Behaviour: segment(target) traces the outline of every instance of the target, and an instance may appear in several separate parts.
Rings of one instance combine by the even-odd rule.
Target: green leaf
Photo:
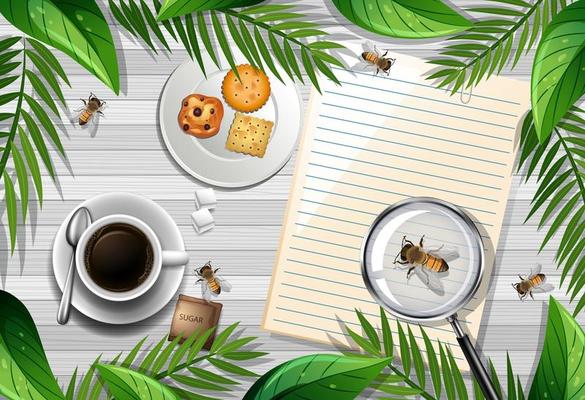
[[[61,154],[65,156],[65,151],[61,142],[57,131],[53,124],[52,120],[50,118],[39,103],[34,99],[25,93],[24,92],[24,97],[33,112],[41,123],[47,133]]]
[[[22,148],[31,174],[36,191],[39,202],[42,206],[43,196],[42,181],[40,169],[36,157],[36,155],[30,142],[26,134],[22,128],[18,125],[18,130]]]
[[[214,341],[210,349],[210,353],[214,353],[218,351],[219,348],[221,348],[230,336],[238,326],[240,322],[237,322],[232,324],[225,329],[220,333],[217,336],[214,340]]]
[[[47,63],[35,52],[30,50],[26,50],[25,54],[27,55],[41,74],[45,80],[53,90],[63,105],[66,106],[66,102],[63,93],[59,84],[53,72]]]
[[[414,367],[418,382],[420,387],[425,387],[425,368],[421,352],[414,336],[409,325],[408,328],[408,333],[412,358]]]
[[[165,348],[156,359],[152,369],[152,373],[155,374],[159,372],[162,367],[166,364],[170,357],[173,351],[183,336],[179,335],[173,339]]]
[[[384,310],[381,306],[380,308],[380,314],[382,330],[384,349],[385,355],[388,357],[393,357],[393,340],[392,333],[391,329],[389,325],[388,319]]]
[[[56,105],[48,91],[42,81],[38,78],[36,74],[31,71],[27,69],[25,70],[25,74],[29,81],[32,85],[35,91],[53,112],[59,117],[59,112]]]
[[[16,146],[12,145],[11,151],[18,180],[20,199],[22,210],[22,217],[23,221],[26,220],[29,188],[28,187],[28,175],[26,166],[25,162]]]
[[[365,29],[381,35],[402,38],[425,38],[438,37],[463,31],[471,27],[472,23],[444,3],[436,0],[419,0],[415,2],[404,0],[365,0],[360,2],[348,0],[332,0],[339,12],[352,22]]]
[[[210,336],[212,335],[215,330],[215,326],[207,330],[197,338],[197,339],[191,347],[187,358],[189,362],[194,359],[194,358],[201,350],[207,341]]]
[[[0,3],[0,12],[13,25],[25,33],[64,52],[101,80],[117,94],[119,93],[119,74],[115,46],[107,22],[95,0],[87,0],[83,2],[83,7],[75,7],[67,2],[52,0],[5,0]]]
[[[28,129],[30,135],[34,144],[42,159],[47,170],[52,178],[54,178],[55,174],[49,153],[39,129],[32,117],[25,111],[21,109],[21,113]]]
[[[236,352],[227,352],[222,354],[222,357],[232,360],[248,360],[258,358],[270,354],[265,352],[247,351],[238,351]]]
[[[17,218],[17,200],[15,190],[11,178],[5,170],[3,175],[5,194],[5,198],[6,210],[8,218],[8,222],[10,239],[10,244],[11,254],[13,254],[15,246],[16,240]]]
[[[134,36],[136,36],[136,33],[132,27],[130,22],[126,17],[122,11],[113,0],[108,0],[109,7],[115,19],[127,30]]]
[[[258,376],[257,374],[251,371],[226,361],[215,358],[211,358],[207,360],[211,363],[211,364],[220,369],[226,372],[242,376],[246,376],[253,377]]]
[[[141,363],[137,369],[141,372],[145,372],[149,371],[152,364],[156,358],[159,354],[164,344],[167,339],[166,335],[150,350]]]
[[[150,9],[144,0],[140,0],[141,8],[149,27],[158,39],[163,46],[170,52],[172,52],[157,22],[155,17]]]
[[[239,384],[238,382],[204,369],[197,367],[188,367],[187,369],[193,374],[198,376],[206,380],[220,384],[224,384],[231,385]]]
[[[378,356],[381,352],[373,346],[370,342],[354,331],[348,327],[346,325],[346,329],[348,333],[354,342],[361,348],[373,356]]]
[[[101,355],[99,355],[92,364],[86,373],[82,380],[78,391],[77,398],[80,399],[87,399],[89,392],[91,383],[95,376],[94,374],[96,366],[99,362],[101,358]]]
[[[69,87],[70,83],[62,67],[57,59],[45,45],[38,41],[27,37],[27,43],[31,45],[33,48],[40,56],[60,77]]]
[[[236,339],[227,343],[218,350],[218,354],[223,355],[223,354],[235,351],[251,342],[258,338],[256,337],[244,337],[242,338]]]
[[[110,391],[117,399],[139,400],[178,400],[178,398],[169,387],[147,376],[135,371],[121,367],[104,364],[98,364],[97,368],[101,376],[107,384]]]
[[[439,342],[439,348],[441,364],[445,391],[448,400],[452,400],[455,399],[455,391],[452,373],[444,350],[443,345]]]
[[[254,40],[246,25],[242,19],[239,20],[239,25],[242,37],[249,50],[251,55],[254,59],[257,67],[262,68],[263,64],[262,63],[261,58],[257,50],[255,45]],[[285,43],[286,45],[286,40]]]
[[[134,29],[138,34],[147,44],[152,51],[156,54],[157,50],[154,44],[151,39],[150,34],[143,17],[139,7],[133,0],[128,0],[128,6],[121,0],[121,5],[128,19],[132,25]]]
[[[355,308],[355,311],[361,326],[373,347],[377,350],[379,355],[381,350],[381,345],[379,337],[377,331],[365,317],[362,312]]]
[[[22,377],[29,389],[38,397],[32,396],[30,392],[26,398],[30,395],[33,399],[62,400],[64,396],[49,365],[35,324],[25,305],[12,295],[4,291],[0,290],[0,333],[0,352],[3,363],[10,363],[12,374],[0,373],[0,394],[6,388],[11,391],[15,389],[11,379],[15,377]]]
[[[367,387],[389,362],[391,358],[369,358],[322,354],[316,354],[298,358],[282,364],[271,370],[261,377],[249,390],[243,398],[245,400],[298,399],[302,398],[348,400],[353,399]]]
[[[450,348],[447,348],[447,354],[449,362],[450,367],[457,392],[458,399],[462,400],[466,400],[468,399],[466,386],[456,361],[452,354]]]
[[[585,1],[576,1],[562,10],[554,17],[544,32],[537,49],[533,65],[531,80],[531,100],[536,130],[541,144],[551,133],[553,128],[574,103],[585,93],[585,75],[582,70],[585,60]]]
[[[314,70],[309,53],[305,48],[301,48],[301,57],[302,63],[308,76],[312,83],[319,92],[320,92],[320,88],[317,77]]]
[[[488,361],[488,366],[490,374],[490,377],[492,381],[494,388],[500,399],[503,398],[501,384],[498,377],[497,372],[490,358]]]
[[[204,16],[203,12],[197,12],[197,23],[202,43],[203,43],[208,54],[216,66],[220,67],[220,66],[214,47],[214,45],[210,37],[209,32],[207,28],[207,23]]]
[[[236,68],[236,64],[231,51],[230,46],[224,32],[220,21],[217,15],[214,11],[210,11],[211,19],[215,34],[223,53],[235,75],[239,78],[239,76]]]
[[[410,396],[415,395],[421,393],[421,390],[417,388],[407,386],[393,385],[380,385],[375,387],[376,389],[389,394],[401,396]]]
[[[542,352],[529,393],[528,400],[545,398],[554,399],[577,399],[585,395],[585,356],[585,331],[560,303],[551,296],[549,300],[549,307],[546,330]]]
[[[158,12],[158,20],[160,21],[174,17],[180,16],[194,12],[213,10],[217,10],[240,7],[252,6],[263,1],[264,0],[210,0],[204,1],[182,0],[165,0],[161,8]]]
[[[147,338],[148,337],[145,337],[137,343],[128,354],[119,366],[126,368],[131,366],[135,359],[138,353],[141,349],[143,344]]]
[[[169,363],[168,371],[175,371],[176,367],[180,363],[187,352],[197,337],[197,331],[193,332],[179,347],[174,353]]]
[[[230,391],[230,389],[226,387],[218,385],[214,383],[211,383],[201,379],[195,378],[188,376],[176,374],[172,374],[171,378],[180,383],[189,387],[194,388],[207,390],[214,391]]]
[[[440,398],[442,386],[441,383],[441,373],[439,365],[437,361],[435,350],[429,338],[424,329],[420,327],[421,334],[422,334],[425,345],[425,350],[427,354],[427,359],[432,381],[435,394],[437,398]]]
[[[77,381],[77,374],[78,370],[76,367],[70,379],[65,396],[65,400],[74,400],[75,388]]]
[[[511,362],[508,351],[507,353],[507,380],[508,396],[508,400],[516,400],[517,398],[516,393],[516,389],[514,375]]]
[[[195,58],[203,74],[206,75],[205,67],[200,49],[196,31],[195,30],[193,19],[194,16],[188,15],[184,17],[185,21],[186,29],[189,40],[185,45],[188,46],[190,42],[192,51],[187,48],[188,51],[191,56],[195,56]],[[211,57],[215,57],[215,53],[209,53]]]
[[[407,339],[401,324],[397,320],[397,327],[399,339],[400,349],[400,355],[403,368],[405,376],[408,377],[410,376],[411,364],[411,357],[410,353]]]
[[[19,36],[14,36],[16,37],[9,37],[0,41],[0,52],[4,51],[20,41],[23,38]]]

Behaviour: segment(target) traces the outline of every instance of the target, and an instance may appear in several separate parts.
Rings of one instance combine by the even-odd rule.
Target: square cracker
[[[266,150],[274,124],[273,122],[236,112],[234,119],[230,128],[228,137],[225,145],[226,149],[231,151],[250,155],[261,158],[265,155]]]

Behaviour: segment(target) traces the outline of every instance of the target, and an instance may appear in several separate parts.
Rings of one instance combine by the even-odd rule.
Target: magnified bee
[[[215,274],[220,268],[213,269],[209,260],[204,266],[194,271],[200,277],[196,283],[202,282],[202,295],[205,300],[209,301],[212,296],[216,297],[223,291],[229,292],[231,290],[232,286],[228,281],[221,277]]]
[[[527,278],[524,278],[520,275],[518,275],[521,281],[517,283],[513,283],[512,285],[517,292],[519,297],[522,301],[529,295],[534,300],[533,292],[538,292],[542,293],[550,291],[554,289],[554,286],[552,284],[546,283],[546,278],[545,274],[539,272],[543,269],[541,264],[537,264],[530,272]]]
[[[443,245],[434,248],[424,249],[423,243],[424,235],[420,239],[418,246],[403,236],[400,252],[395,257],[393,264],[408,265],[407,280],[416,272],[423,281],[431,288],[441,291],[444,288],[437,274],[449,271],[449,266],[447,262],[456,259],[459,255],[455,249],[447,248]],[[423,275],[425,279],[422,279]]]
[[[391,67],[396,62],[396,58],[387,58],[386,56],[389,50],[384,50],[383,54],[369,41],[364,42],[364,50],[361,54],[361,57],[365,63],[367,67],[372,67],[376,69],[376,76],[381,70],[388,75]]]
[[[107,103],[98,99],[91,91],[88,100],[80,99],[84,104],[84,106],[77,110],[78,114],[78,122],[81,127],[89,123],[93,118],[94,122],[97,118],[97,115],[104,115],[102,111]]]

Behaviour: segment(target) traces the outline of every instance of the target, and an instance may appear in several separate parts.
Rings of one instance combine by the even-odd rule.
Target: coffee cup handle
[[[189,260],[189,256],[186,252],[182,251],[170,251],[162,250],[162,267],[175,266],[181,266],[187,264]]]

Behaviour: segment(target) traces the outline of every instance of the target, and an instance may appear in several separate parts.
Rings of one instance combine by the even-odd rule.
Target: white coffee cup
[[[93,222],[83,233],[78,243],[75,254],[77,271],[81,280],[88,289],[98,296],[111,301],[126,301],[134,299],[144,294],[154,285],[160,274],[162,267],[168,267],[185,265],[188,261],[189,257],[185,251],[177,251],[163,250],[159,239],[150,226],[141,220],[132,216],[121,214],[116,214],[103,217]],[[85,263],[85,251],[90,238],[100,229],[111,224],[127,224],[137,229],[144,234],[152,246],[153,258],[151,271],[144,281],[138,286],[130,290],[118,292],[106,289],[98,285],[90,276]]]

